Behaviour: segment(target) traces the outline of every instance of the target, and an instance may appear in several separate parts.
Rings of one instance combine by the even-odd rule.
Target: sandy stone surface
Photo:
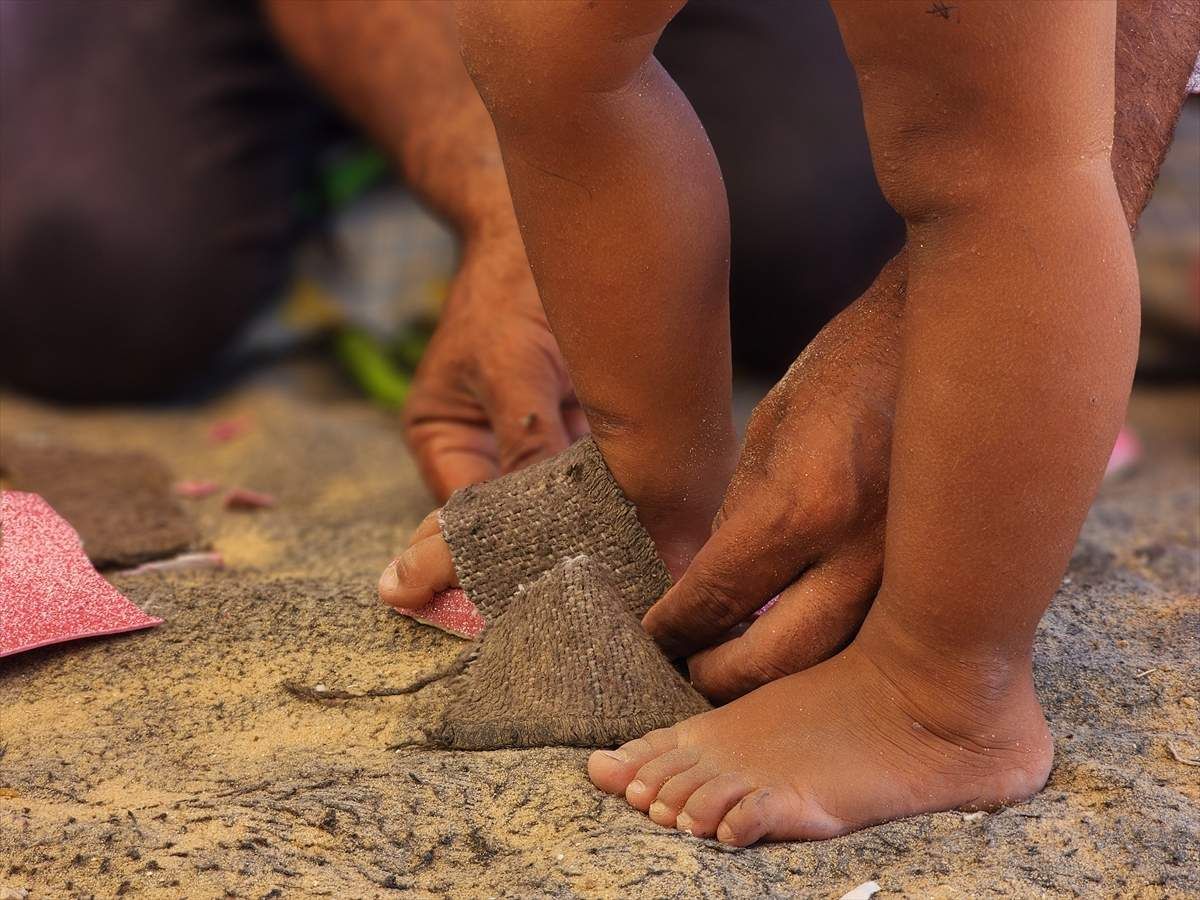
[[[583,773],[584,751],[563,749],[466,753],[393,748],[416,733],[423,696],[320,700],[295,696],[282,683],[356,692],[401,685],[451,660],[460,642],[382,609],[374,601],[374,579],[406,533],[430,507],[392,420],[353,401],[298,399],[297,392],[259,387],[199,410],[164,412],[62,412],[4,397],[3,433],[37,432],[92,447],[146,449],[162,457],[181,478],[208,478],[277,495],[275,509],[226,512],[218,496],[190,503],[203,536],[230,564],[224,572],[113,577],[130,598],[167,623],[150,632],[48,648],[0,661],[0,897],[477,897],[833,897],[873,879],[884,897],[1091,896],[1200,897],[1200,768],[1175,759],[1200,757],[1200,533],[1200,440],[1196,394],[1141,396],[1133,412],[1150,452],[1142,471],[1107,485],[1089,520],[1068,574],[1039,635],[1036,678],[1056,735],[1057,761],[1048,788],[1030,804],[989,815],[938,814],[877,827],[839,840],[730,851],[665,830],[591,787]],[[213,420],[247,414],[253,427],[239,439],[215,446],[207,436]]]

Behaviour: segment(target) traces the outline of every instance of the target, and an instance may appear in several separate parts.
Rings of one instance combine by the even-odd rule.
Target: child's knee
[[[867,129],[878,180],[887,200],[911,223],[994,202],[1035,181],[1048,183],[1076,172],[1087,178],[1110,177],[1109,158],[1113,135],[1112,50],[1115,16],[1112,5],[1055,3],[1030,6],[1015,27],[1005,6],[972,6],[972,28],[943,27],[944,19],[923,13],[918,5],[837,4],[847,50],[858,74]]]
[[[624,88],[649,59],[661,31],[686,0],[628,0],[624,2],[592,2],[581,0],[547,3],[536,0],[475,0],[456,4],[462,54],[465,64],[499,128],[508,120],[561,121],[563,112],[585,95],[598,95]]]

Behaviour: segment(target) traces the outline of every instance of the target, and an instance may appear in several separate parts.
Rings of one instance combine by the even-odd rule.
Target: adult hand
[[[742,453],[711,535],[680,580],[645,614],[644,625],[672,657],[687,656],[692,681],[707,697],[721,703],[829,657],[850,640],[865,617],[881,579],[892,420],[897,382],[904,267],[901,257],[889,264],[870,291],[825,328],[753,413]],[[778,602],[735,637],[730,634],[777,594]]]
[[[557,453],[587,431],[586,421],[576,400],[556,342],[547,324],[533,279],[519,240],[468,243],[437,327],[416,374],[404,415],[406,438],[428,486],[440,504],[457,488],[495,477]]]

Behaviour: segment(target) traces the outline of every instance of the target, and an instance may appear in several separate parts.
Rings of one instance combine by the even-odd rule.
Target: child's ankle
[[[964,689],[974,701],[982,703],[1004,702],[1015,695],[1033,695],[1032,645],[996,645],[974,640],[965,622],[960,638],[952,642],[941,641],[903,623],[887,614],[886,610],[872,610],[855,639],[854,644],[884,669],[903,672],[930,684],[941,684],[950,692],[956,685]]]
[[[640,520],[654,539],[674,577],[678,577],[692,556],[710,533],[711,523],[719,507],[736,459],[736,441],[731,423],[726,427],[708,428],[689,434],[658,428],[616,427],[609,425],[593,429],[593,435],[615,479],[631,502],[637,507]]]

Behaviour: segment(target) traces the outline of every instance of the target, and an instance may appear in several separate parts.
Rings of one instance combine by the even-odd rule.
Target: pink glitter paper
[[[219,490],[220,486],[217,482],[204,480],[187,480],[179,482],[174,485],[174,492],[178,495],[190,499],[201,499],[211,495]]]
[[[86,637],[120,633],[161,625],[162,620],[145,614],[98,574],[84,553],[79,536],[38,494],[3,490],[0,494],[0,657],[51,644]]]
[[[276,499],[271,495],[242,488],[234,488],[227,493],[224,499],[224,506],[229,509],[237,509],[246,510],[273,507],[276,503]]]
[[[457,636],[473,640],[480,636],[486,623],[476,607],[467,597],[464,591],[459,588],[451,588],[436,594],[431,602],[422,608],[411,610],[397,608],[397,612],[412,618],[421,623],[434,626]]]

